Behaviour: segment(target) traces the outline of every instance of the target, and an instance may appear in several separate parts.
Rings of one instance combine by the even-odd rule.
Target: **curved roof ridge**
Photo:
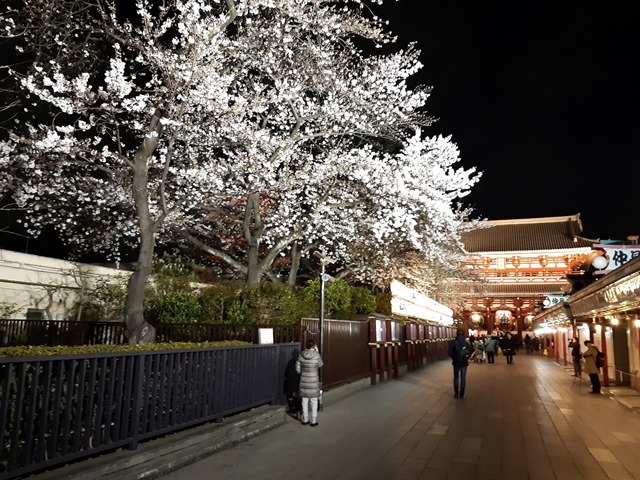
[[[526,218],[514,219],[492,220],[488,220],[482,221],[483,224],[492,225],[526,224],[539,223],[553,223],[569,221],[570,222],[577,222],[580,226],[580,231],[582,231],[582,226],[579,212],[578,214],[562,216],[548,217],[542,217]]]

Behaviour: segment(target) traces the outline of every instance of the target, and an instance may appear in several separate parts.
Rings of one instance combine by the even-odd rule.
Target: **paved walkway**
[[[318,427],[303,426],[293,418],[288,418],[284,425],[161,477],[161,480],[338,479],[386,480],[395,479],[561,480],[640,479],[640,415],[625,402],[615,401],[628,393],[627,401],[638,394],[628,389],[603,388],[602,395],[589,394],[589,379],[574,380],[570,366],[564,367],[545,357],[520,353],[511,365],[507,365],[504,357],[498,357],[495,365],[475,364],[469,367],[465,399],[454,399],[452,387],[452,368],[449,361],[435,362],[413,372],[405,372],[398,378],[364,388],[332,402],[328,391]]]

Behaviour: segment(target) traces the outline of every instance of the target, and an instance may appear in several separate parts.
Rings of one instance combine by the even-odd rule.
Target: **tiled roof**
[[[570,216],[489,221],[482,222],[484,228],[477,229],[462,235],[462,240],[468,253],[524,251],[553,250],[584,248],[590,248],[594,243],[598,243],[599,239],[588,239],[580,236],[583,230],[579,214]]]

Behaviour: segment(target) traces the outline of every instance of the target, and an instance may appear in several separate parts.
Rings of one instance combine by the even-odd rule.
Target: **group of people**
[[[592,389],[590,393],[599,394],[601,389],[601,385],[599,377],[600,369],[597,365],[596,361],[598,357],[599,353],[598,349],[595,347],[592,341],[588,339],[584,341],[584,345],[587,349],[582,353],[578,338],[574,337],[570,341],[568,346],[571,350],[571,354],[573,362],[574,372],[574,377],[581,377],[582,369],[582,359],[584,359],[585,370],[588,375],[592,385]]]
[[[454,375],[454,398],[464,398],[466,385],[466,374],[469,363],[474,357],[478,359],[479,354],[486,357],[488,364],[494,364],[496,352],[500,350],[505,357],[508,364],[513,364],[513,357],[516,352],[518,344],[515,336],[508,332],[496,335],[475,337],[471,336],[466,339],[464,329],[458,329],[456,337],[449,345],[449,356],[452,360]]]
[[[543,341],[541,336],[533,335],[526,334],[524,338],[525,349],[527,354],[531,354],[539,352],[542,349]]]
[[[503,354],[508,364],[513,364],[513,358],[517,351],[518,343],[515,336],[508,332],[507,333],[499,332],[501,333],[488,336],[482,335],[476,338],[472,336],[468,337],[473,350],[472,360],[478,363],[482,363],[486,360],[487,364],[494,364],[496,355]]]
[[[453,396],[457,398],[464,398],[464,393],[467,382],[467,369],[470,361],[474,361],[481,362],[480,358],[486,358],[489,365],[495,364],[496,352],[502,352],[502,354],[507,361],[507,365],[513,364],[513,358],[518,348],[518,342],[515,336],[509,332],[488,336],[472,337],[466,338],[463,329],[459,328],[456,333],[456,337],[449,345],[449,354],[453,368]]]
[[[488,336],[472,337],[466,338],[464,329],[458,329],[456,338],[449,344],[449,356],[452,360],[454,375],[453,385],[455,398],[464,398],[466,385],[466,374],[469,363],[474,357],[485,356],[488,364],[494,364],[496,352],[500,350],[506,358],[507,364],[513,364],[513,357],[517,351],[518,343],[514,335],[509,332]],[[319,371],[323,364],[322,358],[314,341],[309,340],[295,361],[295,372],[299,375],[297,393],[301,402],[299,407],[302,425],[318,426],[317,418],[321,391]],[[599,394],[601,387],[599,376],[600,370],[596,363],[599,353],[591,340],[584,340],[586,350],[582,352],[577,338],[572,338],[569,345],[573,359],[574,371],[574,376],[580,377],[582,370],[582,358],[585,362],[585,370],[589,376],[592,386],[591,394]]]
[[[455,398],[464,398],[466,386],[466,375],[469,362],[478,356],[478,352],[482,351],[486,355],[488,364],[494,363],[496,349],[500,348],[507,360],[507,364],[513,364],[513,356],[517,349],[517,340],[509,331],[503,335],[493,335],[489,337],[480,337],[476,339],[472,336],[466,339],[464,329],[458,329],[455,339],[449,343],[449,356],[452,360],[454,376],[453,382]],[[599,378],[600,368],[596,363],[600,353],[591,340],[584,340],[586,350],[582,352],[577,338],[573,338],[569,344],[573,356],[574,376],[580,376],[582,369],[581,359],[585,360],[585,370],[589,376],[593,388],[590,393],[599,394],[601,387]]]

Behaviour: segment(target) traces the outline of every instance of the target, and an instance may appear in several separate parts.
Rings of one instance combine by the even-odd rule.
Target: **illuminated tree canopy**
[[[425,133],[432,120],[424,112],[430,89],[424,87],[408,88],[408,79],[422,67],[414,46],[383,54],[361,49],[363,44],[374,46],[395,41],[369,9],[382,2],[295,0],[190,0],[118,2],[114,0],[15,0],[0,21],[4,43],[16,47],[16,61],[5,80],[24,101],[0,146],[1,185],[27,213],[24,225],[33,236],[51,224],[75,250],[103,252],[116,259],[122,246],[138,248],[137,269],[131,277],[127,307],[128,332],[131,343],[143,341],[142,297],[156,244],[187,242],[232,267],[253,287],[265,277],[294,284],[298,264],[311,248],[322,249],[338,259],[343,271],[367,280],[389,269],[399,251],[416,252],[427,260],[445,262],[459,254],[460,234],[471,213],[456,204],[479,179],[480,173],[457,166],[460,153],[450,137],[429,137]],[[273,270],[275,260],[286,258],[287,272]]]

